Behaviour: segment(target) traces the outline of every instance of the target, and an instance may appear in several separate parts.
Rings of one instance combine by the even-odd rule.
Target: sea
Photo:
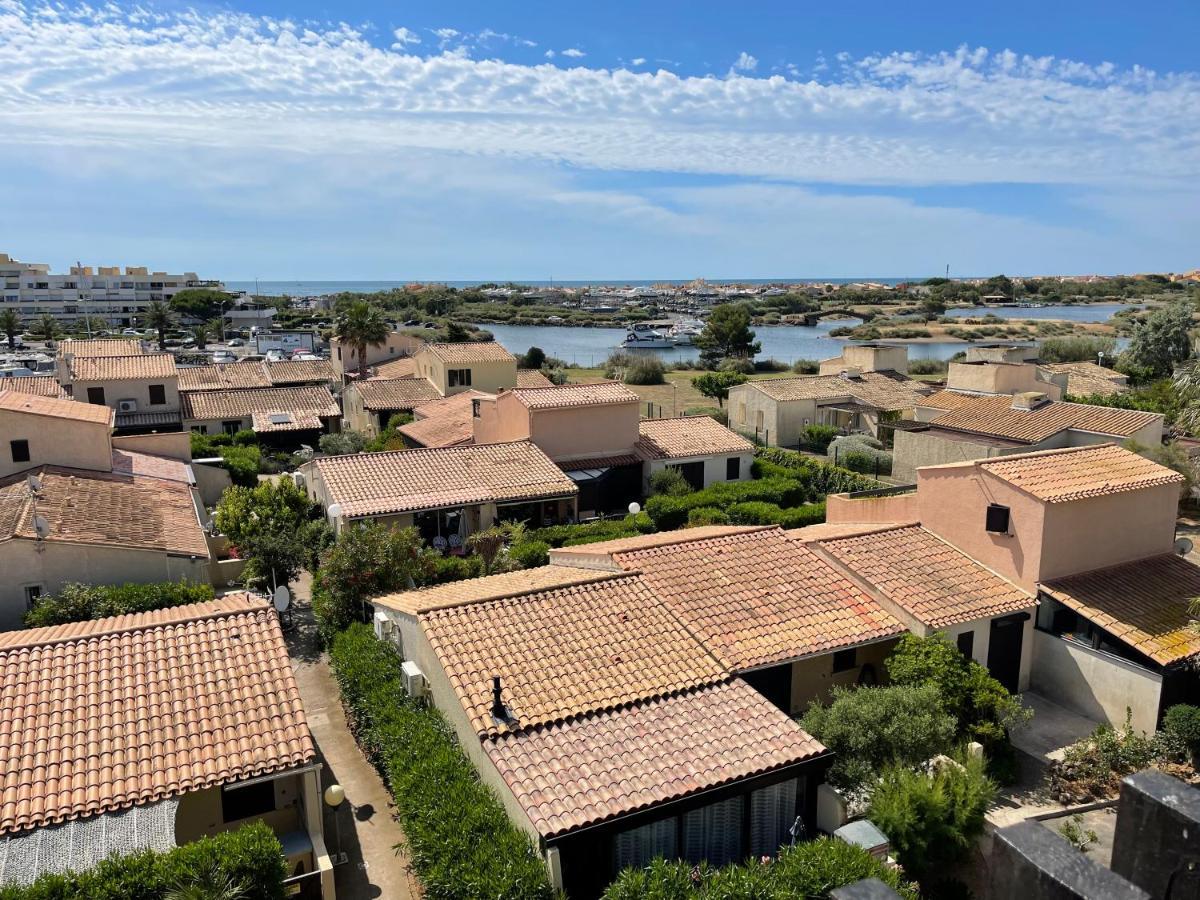
[[[354,280],[347,281],[321,280],[240,280],[225,282],[227,289],[268,296],[310,296],[346,292],[362,292],[367,293],[392,290],[414,283],[444,284],[456,288],[472,288],[484,283],[508,284],[510,280],[471,280],[407,279],[378,281]],[[784,285],[810,282],[835,284],[868,283],[890,285],[923,280],[926,276],[888,277],[827,278],[811,277],[748,278],[715,278],[707,279],[710,284],[723,284]],[[627,279],[549,280],[523,279],[512,282],[531,287],[603,287],[620,288],[659,285],[683,286],[690,283],[695,279]]]

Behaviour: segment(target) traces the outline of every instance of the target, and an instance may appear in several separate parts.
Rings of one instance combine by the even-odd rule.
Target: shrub
[[[689,510],[687,524],[690,527],[709,525],[720,525],[729,524],[731,518],[725,511],[712,507],[700,507]]]
[[[753,363],[755,372],[775,373],[786,372],[791,368],[788,364],[773,358],[755,360]]]
[[[728,414],[726,410],[722,408],[708,407],[689,407],[684,410],[684,416],[692,416],[705,415],[714,419],[723,425],[728,425]]]
[[[649,481],[650,493],[654,495],[681,496],[692,492],[693,488],[677,468],[668,466],[651,474]]]
[[[261,453],[258,446],[233,445],[220,447],[218,452],[224,463],[224,467],[229,471],[232,482],[236,485],[248,487],[254,487],[258,482],[258,476],[261,464]]]
[[[102,585],[66,584],[57,595],[41,595],[25,615],[24,621],[27,627],[41,627],[141,612],[212,600],[214,593],[212,586],[182,581],[144,584]]]
[[[524,540],[512,545],[509,550],[509,558],[522,568],[532,568],[549,564],[549,559],[548,555],[549,545],[542,541],[536,541]]]
[[[433,556],[430,564],[422,579],[424,585],[440,584],[483,576],[483,561],[478,555],[462,556],[443,556],[439,554]]]
[[[831,701],[826,707],[814,702],[803,717],[801,725],[836,754],[827,779],[837,787],[854,793],[869,784],[885,765],[915,766],[952,748],[958,724],[942,707],[933,685],[833,688]]]
[[[829,494],[878,488],[881,483],[840,467],[816,460],[798,452],[776,447],[760,447],[755,449],[756,467],[760,472],[764,466],[773,466],[772,471],[777,475],[802,479],[808,488],[812,498]]]
[[[877,878],[907,900],[917,900],[916,887],[903,878],[899,871],[872,857],[867,851],[839,839],[821,838],[782,848],[777,858],[766,865],[754,860],[721,868],[657,859],[642,869],[625,869],[604,892],[602,900],[730,900],[756,898],[828,898],[832,889],[864,879]]]
[[[241,900],[281,900],[285,895],[283,881],[287,874],[281,844],[265,823],[257,822],[236,830],[206,837],[162,853],[145,850],[122,856],[113,855],[89,870],[64,874],[44,874],[29,886],[6,885],[0,888],[0,900],[160,900],[174,889],[190,885],[225,881],[242,889]]]
[[[797,374],[819,374],[819,362],[816,360],[802,358],[797,360],[792,366],[792,371]]]
[[[435,709],[421,705],[404,696],[400,656],[391,645],[377,640],[369,627],[359,622],[335,636],[329,659],[353,730],[361,748],[381,772],[393,795],[411,853],[413,865],[429,900],[487,897],[491,900],[549,899],[553,896],[544,867],[528,836],[512,824],[499,801],[483,783],[456,741],[453,730]]]
[[[628,515],[620,519],[605,520],[583,524],[548,526],[543,528],[526,531],[523,539],[543,542],[555,548],[573,544],[584,543],[650,533],[656,530],[653,522],[646,512],[640,512],[636,515]]]
[[[236,432],[232,437],[232,443],[236,446],[241,446],[245,447],[257,445],[258,441],[256,433],[252,430],[244,429]]]
[[[777,504],[761,501],[749,501],[731,505],[727,511],[729,519],[733,524],[752,525],[759,525],[772,524],[778,521],[782,513],[782,509]]]
[[[366,444],[366,438],[362,433],[354,431],[345,431],[341,432],[322,435],[319,440],[319,448],[321,453],[328,455],[347,455],[361,452]]]
[[[1187,747],[1177,731],[1165,727],[1152,738],[1134,729],[1131,723],[1131,710],[1127,710],[1126,720],[1123,727],[1118,729],[1106,723],[1098,726],[1090,736],[1066,748],[1062,759],[1051,764],[1049,778],[1051,794],[1065,804],[1117,795],[1121,778],[1156,763],[1175,763],[1187,754]]]
[[[829,445],[838,435],[838,429],[834,426],[819,424],[810,424],[802,429],[800,433],[800,442],[823,453],[827,450]]]
[[[852,471],[867,474],[879,471],[879,464],[871,455],[858,451],[849,451],[839,457],[839,463]]]
[[[666,368],[661,358],[656,355],[650,355],[636,358],[630,365],[625,368],[622,380],[626,385],[653,385],[664,384]]]
[[[948,364],[946,360],[930,359],[915,359],[908,362],[908,371],[909,375],[934,375],[945,374],[948,370]]]
[[[718,371],[745,375],[749,375],[755,373],[755,365],[751,359],[744,357],[727,357],[720,362]]]
[[[985,775],[983,761],[965,756],[955,762],[943,763],[928,774],[901,766],[893,766],[886,770],[871,797],[868,816],[888,837],[905,869],[920,878],[961,860],[983,830],[986,811],[996,794],[995,784]]]
[[[1041,362],[1054,363],[1081,361],[1096,361],[1100,352],[1104,352],[1106,359],[1114,358],[1116,342],[1110,337],[1080,336],[1049,337],[1039,342],[1038,355]]]
[[[1200,754],[1200,707],[1186,704],[1177,704],[1168,708],[1164,715],[1162,729],[1176,737],[1188,750],[1191,754],[1196,755]]]
[[[835,438],[828,446],[826,452],[827,457],[836,464],[857,472],[887,474],[891,472],[892,464],[892,454],[883,448],[881,442],[866,435],[853,434]]]
[[[735,504],[756,501],[762,501],[780,506],[793,506],[804,502],[808,495],[808,487],[798,479],[784,477],[768,477],[750,481],[718,482],[704,489],[681,496],[656,495],[649,498],[646,503],[646,511],[659,530],[672,530],[680,527],[686,522],[691,509],[702,507],[713,507],[726,510]]]

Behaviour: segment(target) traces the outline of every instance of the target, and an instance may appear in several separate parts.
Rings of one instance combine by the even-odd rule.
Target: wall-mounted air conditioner
[[[402,675],[406,692],[411,698],[418,699],[426,697],[428,693],[428,682],[416,663],[410,660],[402,662]]]
[[[117,407],[117,411],[123,413],[132,413],[137,411],[137,401],[133,399],[124,399],[118,401]]]

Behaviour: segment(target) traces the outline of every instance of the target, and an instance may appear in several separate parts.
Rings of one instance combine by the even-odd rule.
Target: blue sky
[[[1200,4],[1191,3],[631,3],[328,3],[237,0],[228,4],[114,3],[97,6],[0,0],[0,182],[8,202],[0,250],[60,268],[77,258],[95,264],[141,264],[226,278],[364,279],[748,277],[902,275],[1013,273],[1179,271],[1200,266],[1200,75],[1194,50]]]

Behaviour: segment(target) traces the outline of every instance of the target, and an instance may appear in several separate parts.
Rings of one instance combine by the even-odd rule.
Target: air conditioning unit
[[[402,675],[406,692],[411,698],[418,699],[426,697],[428,693],[428,682],[424,675],[416,664],[412,660],[407,660],[402,663]]]
[[[380,640],[391,640],[394,629],[394,624],[387,614],[382,611],[375,611],[373,619],[373,627],[376,638]]]
[[[117,406],[117,411],[123,413],[132,413],[137,411],[137,401],[133,399],[125,399],[123,400],[119,400]]]
[[[305,488],[305,478],[303,474],[299,472],[294,472],[291,476],[294,483],[297,488],[303,491]]]

